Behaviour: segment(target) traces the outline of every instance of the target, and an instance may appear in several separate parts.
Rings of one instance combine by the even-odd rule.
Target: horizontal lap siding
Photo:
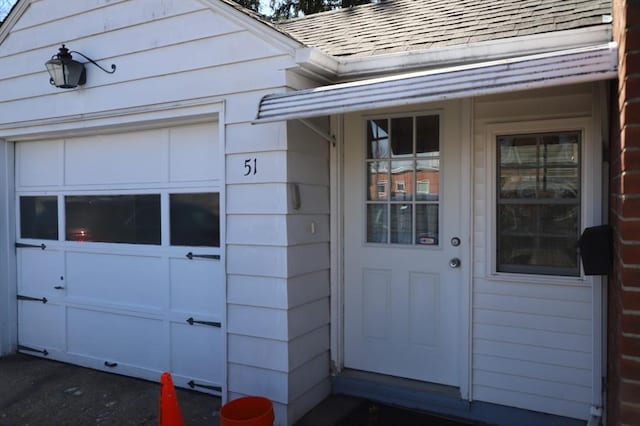
[[[591,86],[584,85],[521,93],[517,95],[500,95],[475,99],[474,206],[474,234],[473,334],[472,399],[584,419],[588,417],[592,398],[593,354],[592,288],[587,284],[572,283],[567,285],[536,282],[529,277],[525,280],[491,279],[490,275],[492,255],[487,252],[487,242],[495,238],[493,229],[488,229],[487,215],[491,214],[493,202],[490,197],[494,182],[489,179],[488,167],[495,167],[495,158],[487,158],[487,151],[495,141],[487,139],[487,125],[491,123],[584,116],[591,116],[592,101]]]

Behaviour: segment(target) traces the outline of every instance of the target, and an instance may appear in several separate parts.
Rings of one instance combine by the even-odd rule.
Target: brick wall
[[[640,0],[614,0],[614,38],[619,47],[619,77],[612,90],[611,145],[611,200],[610,222],[614,228],[614,259],[613,272],[609,281],[608,334],[608,392],[607,405],[608,425],[640,425]]]

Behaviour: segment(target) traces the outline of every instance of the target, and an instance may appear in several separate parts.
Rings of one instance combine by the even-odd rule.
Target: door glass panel
[[[219,218],[219,193],[194,193],[192,194],[170,194],[170,209],[171,245],[194,246],[201,246],[220,247]]]
[[[416,172],[417,190],[416,199],[420,201],[438,201],[439,197],[439,183],[440,171],[439,173],[440,161],[438,157],[433,159],[425,160],[418,160],[416,163]]]
[[[387,158],[389,155],[389,129],[388,120],[384,119],[380,120],[369,120],[367,123],[367,157],[375,159],[380,158]]]
[[[439,115],[432,115],[430,116],[422,116],[416,118],[416,154],[419,156],[429,156],[433,155],[438,156],[440,152],[439,149]]]
[[[391,188],[391,200],[396,201],[411,201],[413,198],[413,172],[414,170],[413,161],[391,161],[391,177],[392,181]]]
[[[413,117],[404,117],[402,118],[396,118],[391,120],[391,137],[392,157],[397,157],[412,156],[413,152]]]
[[[26,238],[56,240],[58,239],[58,219],[57,196],[24,196],[20,198],[20,238]]]
[[[388,208],[387,204],[369,204],[367,207],[367,242],[376,243],[388,243],[387,231],[388,227],[387,208]]]
[[[416,207],[416,244],[421,245],[437,245],[439,241],[438,212],[438,204],[418,204]]]
[[[413,225],[412,204],[391,204],[391,225],[390,229],[391,237],[391,243],[404,244],[411,244],[413,239]]]
[[[385,119],[368,120],[366,125],[367,129],[366,191],[367,195],[367,242],[415,245],[438,245],[438,215],[440,192],[440,170],[439,115],[413,116]]]
[[[388,176],[389,162],[387,161],[374,161],[369,163],[368,162],[367,183],[368,181],[367,190],[367,200],[372,201],[388,200],[389,193],[388,184],[389,174]]]
[[[105,195],[65,196],[66,222],[66,241],[82,241],[139,244],[152,244],[159,245],[161,241],[160,212],[160,194],[147,194],[143,195]]]

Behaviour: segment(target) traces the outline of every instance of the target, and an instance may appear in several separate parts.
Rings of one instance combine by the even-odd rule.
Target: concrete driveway
[[[0,426],[27,426],[54,425],[58,426],[107,425],[157,425],[160,388],[159,384],[83,368],[29,356],[19,354],[0,358]],[[178,399],[186,426],[208,425],[218,426],[218,412],[221,402],[220,398],[191,391],[178,389]]]

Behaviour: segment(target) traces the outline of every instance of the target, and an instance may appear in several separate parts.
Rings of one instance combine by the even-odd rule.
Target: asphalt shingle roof
[[[307,45],[334,56],[364,56],[449,46],[593,26],[603,24],[603,15],[612,15],[611,0],[383,0],[379,2],[346,9],[335,10],[277,23],[277,27]]]

